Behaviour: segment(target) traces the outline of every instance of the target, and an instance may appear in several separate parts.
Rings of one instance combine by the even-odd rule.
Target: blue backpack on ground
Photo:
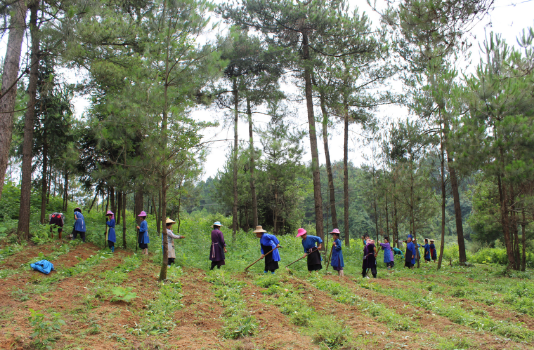
[[[32,269],[43,273],[48,275],[53,269],[54,271],[54,267],[52,263],[46,260],[42,260],[35,263],[33,263],[30,265]]]

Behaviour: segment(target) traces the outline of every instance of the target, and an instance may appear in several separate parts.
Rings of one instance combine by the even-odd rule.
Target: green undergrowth
[[[498,281],[494,280],[490,283],[480,283],[477,281],[471,281],[465,278],[456,278],[445,282],[437,282],[436,279],[423,279],[420,284],[414,284],[407,281],[399,281],[395,283],[430,291],[436,294],[454,298],[459,298],[466,299],[503,309],[511,310],[534,317],[534,284],[529,281],[521,280],[516,283],[502,283],[506,280]]]
[[[21,244],[17,243],[6,245],[4,248],[0,249],[0,268],[3,261],[4,259],[21,251],[27,246],[26,241]]]
[[[365,288],[376,291],[382,294],[394,297],[417,306],[433,312],[436,314],[446,317],[455,323],[469,327],[479,331],[486,331],[518,341],[530,341],[534,340],[534,331],[527,329],[520,324],[509,321],[497,321],[487,317],[484,310],[477,309],[467,310],[460,305],[455,303],[448,303],[431,291],[424,291],[412,288],[387,286],[385,287],[367,280],[361,279],[353,280],[363,288]]]
[[[243,296],[242,289],[246,286],[245,282],[240,281],[223,271],[211,271],[205,279],[212,284],[215,292],[215,297],[222,302],[224,309],[224,326],[222,330],[222,336],[227,339],[236,339],[255,335],[258,330],[258,323],[255,317],[251,313],[247,306],[246,300]]]
[[[159,283],[159,289],[156,293],[155,298],[147,304],[147,309],[142,311],[139,323],[133,328],[128,329],[129,332],[136,335],[145,335],[152,336],[169,332],[173,328],[182,322],[174,317],[174,313],[183,307],[182,300],[183,296],[182,291],[182,286],[179,280],[183,273],[180,267],[167,269],[167,280]]]
[[[382,304],[371,301],[357,295],[348,287],[339,283],[316,276],[311,276],[308,280],[315,288],[327,292],[337,301],[341,303],[356,306],[362,313],[370,315],[374,317],[380,322],[397,331],[410,331],[417,332],[421,330],[418,321],[398,314],[393,310]]]
[[[84,297],[89,301],[95,298],[103,300],[107,300],[111,297],[117,296],[113,292],[113,288],[122,288],[120,285],[128,280],[129,276],[129,272],[133,271],[140,267],[141,263],[141,259],[138,255],[134,254],[133,255],[124,257],[121,264],[112,269],[103,271],[89,281],[92,285],[89,289],[93,292]],[[124,289],[122,294],[131,296],[131,290]],[[120,298],[116,300],[125,300]],[[88,303],[89,307],[92,304]]]
[[[287,316],[291,322],[297,326],[301,327],[304,334],[311,336],[314,342],[323,348],[328,349],[340,349],[352,342],[357,341],[350,329],[345,323],[345,321],[333,315],[325,315],[318,312],[313,305],[313,299],[306,299],[301,296],[310,294],[302,286],[296,287],[288,282],[287,276],[273,275],[264,275],[258,277],[254,280],[254,284],[265,289],[262,293],[270,297],[266,299],[267,303],[277,306],[281,313]]]
[[[73,241],[62,245],[56,250],[48,254],[46,254],[39,252],[37,256],[32,258],[28,261],[20,266],[19,268],[13,269],[6,269],[0,270],[0,279],[2,279],[15,274],[25,271],[30,271],[31,269],[30,264],[34,263],[41,260],[47,260],[52,261],[56,260],[60,256],[66,254],[72,250],[76,246],[80,243],[78,242],[73,242]]]
[[[32,275],[28,284],[23,292],[28,293],[35,293],[39,294],[54,291],[56,284],[66,278],[82,275],[92,271],[94,267],[100,264],[111,256],[110,254],[104,251],[99,251],[94,255],[92,255],[85,260],[78,258],[80,262],[74,266],[62,269],[48,276]]]

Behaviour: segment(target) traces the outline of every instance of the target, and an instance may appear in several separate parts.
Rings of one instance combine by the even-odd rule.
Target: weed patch
[[[212,283],[215,289],[215,297],[222,302],[225,309],[224,316],[224,326],[222,330],[222,337],[229,339],[236,339],[249,336],[256,334],[258,327],[257,321],[247,308],[246,301],[243,297],[242,293],[242,289],[246,284],[229,277],[223,272],[216,271],[205,277],[208,282]]]

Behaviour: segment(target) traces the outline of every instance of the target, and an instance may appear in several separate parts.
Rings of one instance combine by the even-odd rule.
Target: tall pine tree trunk
[[[323,215],[320,175],[318,149],[315,122],[312,89],[312,83],[311,79],[312,71],[309,50],[308,35],[306,31],[303,31],[303,45],[302,50],[305,67],[304,68],[305,92],[309,130],[310,146],[312,160],[311,164],[313,180],[316,228],[316,234],[324,240]]]
[[[12,4],[9,8],[11,15],[9,27],[9,33],[7,46],[2,73],[2,80],[0,94],[0,198],[1,198],[9,156],[12,137],[14,110],[16,102],[17,86],[21,53],[21,49],[26,23],[26,17],[27,9],[26,0],[18,0]]]
[[[238,104],[239,106],[237,80],[238,79],[234,78],[233,83],[234,107],[235,112],[234,117],[234,136],[233,159],[233,201],[232,214],[233,218],[232,225],[232,240],[235,241],[236,237],[238,222],[238,215],[237,211],[238,203],[238,194],[237,185],[238,167],[237,163],[238,155]]]
[[[137,190],[134,195],[134,215],[138,224],[139,224],[141,220],[138,216],[143,209],[143,193],[140,187]]]
[[[525,208],[523,208],[522,211],[522,220],[521,224],[522,232],[522,256],[521,267],[521,271],[526,271],[526,225],[527,225],[525,213]]]
[[[42,178],[41,207],[41,211],[40,220],[41,224],[45,224],[46,206],[47,181],[48,158],[48,149],[47,138],[45,134],[43,145],[43,151],[42,156],[43,160],[42,163]]]
[[[250,163],[250,183],[252,202],[252,207],[253,225],[254,229],[258,224],[258,219],[257,206],[258,208],[257,200],[255,180],[255,151],[253,141],[253,123],[249,97],[247,97],[247,114],[249,126],[249,141]]]
[[[338,228],[338,222],[336,209],[335,202],[335,191],[334,187],[332,167],[331,163],[330,156],[328,141],[328,116],[325,104],[324,94],[320,91],[320,96],[321,110],[323,115],[322,130],[323,142],[326,161],[326,166],[328,181],[330,208],[332,220],[332,228]]]
[[[112,185],[109,189],[110,206],[110,210],[115,214],[116,214],[116,208],[115,193],[115,189]]]
[[[68,207],[68,185],[69,183],[68,174],[69,176],[68,171],[69,170],[65,169],[64,177],[63,200],[63,211],[67,211]]]
[[[345,111],[344,126],[344,143],[343,160],[344,176],[343,180],[344,186],[344,220],[345,240],[345,244],[348,248],[350,245],[349,220],[349,194],[348,183],[349,179],[348,166],[348,135],[349,127],[348,110]]]
[[[127,248],[126,229],[127,229],[126,224],[126,199],[127,197],[126,192],[122,192],[122,214],[123,234],[123,248],[125,249]],[[135,244],[137,244],[137,236],[136,234]]]
[[[397,209],[396,194],[393,199],[394,199],[393,206],[394,204],[394,238],[395,242],[394,244],[397,248],[398,246],[399,237],[398,230],[398,222]],[[395,182],[394,184],[394,191],[395,189]]]
[[[389,237],[389,224],[388,207],[388,203],[387,192],[386,190],[385,197],[385,210],[386,228],[386,235],[390,241],[391,237]]]
[[[501,211],[501,222],[503,230],[504,236],[505,245],[507,253],[508,259],[508,269],[513,268],[515,262],[511,241],[509,228],[510,228],[508,217],[508,213],[507,198],[506,187],[502,180],[500,174],[498,177],[498,185],[500,201]]]
[[[30,238],[29,228],[30,218],[30,205],[32,166],[32,153],[35,115],[39,65],[39,31],[37,24],[39,2],[38,0],[31,3],[30,8],[31,13],[30,18],[30,27],[32,47],[31,50],[31,61],[30,76],[28,88],[28,100],[25,118],[23,146],[22,167],[21,193],[19,210],[18,235],[25,235],[26,239]]]
[[[122,192],[119,190],[117,190],[116,195],[117,202],[116,223],[118,225],[120,225],[121,221],[122,205]]]
[[[465,246],[462,217],[461,206],[459,192],[459,187],[458,180],[454,163],[450,149],[447,135],[450,129],[447,119],[443,117],[444,129],[444,134],[443,138],[445,150],[447,155],[447,164],[449,171],[449,175],[451,184],[451,188],[453,196],[456,225],[457,236],[459,252],[459,260],[460,264],[464,264],[467,260]]]
[[[440,248],[440,252],[437,269],[439,270],[441,268],[445,242],[446,209],[446,193],[445,172],[444,174],[445,168],[445,155],[443,141],[443,130],[440,134],[441,140],[440,146],[441,150],[441,189],[442,193],[441,210],[442,217],[441,224],[441,235]]]

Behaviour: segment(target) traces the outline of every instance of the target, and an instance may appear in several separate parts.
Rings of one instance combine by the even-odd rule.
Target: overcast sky
[[[469,71],[479,62],[479,44],[483,41],[486,34],[492,31],[502,34],[503,38],[511,45],[516,45],[516,38],[523,29],[534,25],[534,0],[521,1],[496,0],[494,8],[482,21],[477,24],[469,34],[468,39],[472,44],[471,64],[462,63],[462,69]],[[224,122],[227,111],[211,108],[194,112],[195,116],[203,120],[216,120],[221,123],[220,127],[205,130],[205,139],[216,140],[233,139],[233,127]],[[213,143],[204,168],[203,179],[215,176],[218,170],[222,168],[231,145],[231,141]],[[360,165],[365,162],[364,155],[370,153],[369,147],[364,147],[359,140],[359,130],[353,125],[350,135],[350,143],[349,158],[356,165]],[[330,130],[330,149],[332,161],[342,160],[343,147],[342,126],[338,125],[335,129]],[[378,117],[394,116],[398,118],[406,117],[407,113],[405,108],[398,106],[390,106],[376,112]],[[307,122],[306,111],[304,103],[292,103],[291,108],[295,109],[299,115],[296,121],[299,126],[307,131]],[[81,119],[89,104],[87,96],[77,96],[73,101],[76,116]],[[350,0],[350,5],[359,7],[360,11],[365,11],[374,23],[378,23],[378,16],[372,12],[365,0],[356,1]],[[63,71],[63,78],[66,82],[74,82],[83,76],[83,72]],[[248,140],[248,125],[243,121],[239,126],[240,140]],[[255,115],[254,120],[257,126],[262,127],[270,120],[267,116]],[[303,139],[303,145],[306,152],[303,161],[307,162],[311,159],[309,151],[309,139]],[[0,55],[4,57],[7,40],[6,34],[0,42]],[[320,162],[324,164],[324,155],[322,151],[322,143],[319,138],[319,144]],[[261,146],[256,136],[257,146]],[[25,50],[28,44],[24,43]]]

